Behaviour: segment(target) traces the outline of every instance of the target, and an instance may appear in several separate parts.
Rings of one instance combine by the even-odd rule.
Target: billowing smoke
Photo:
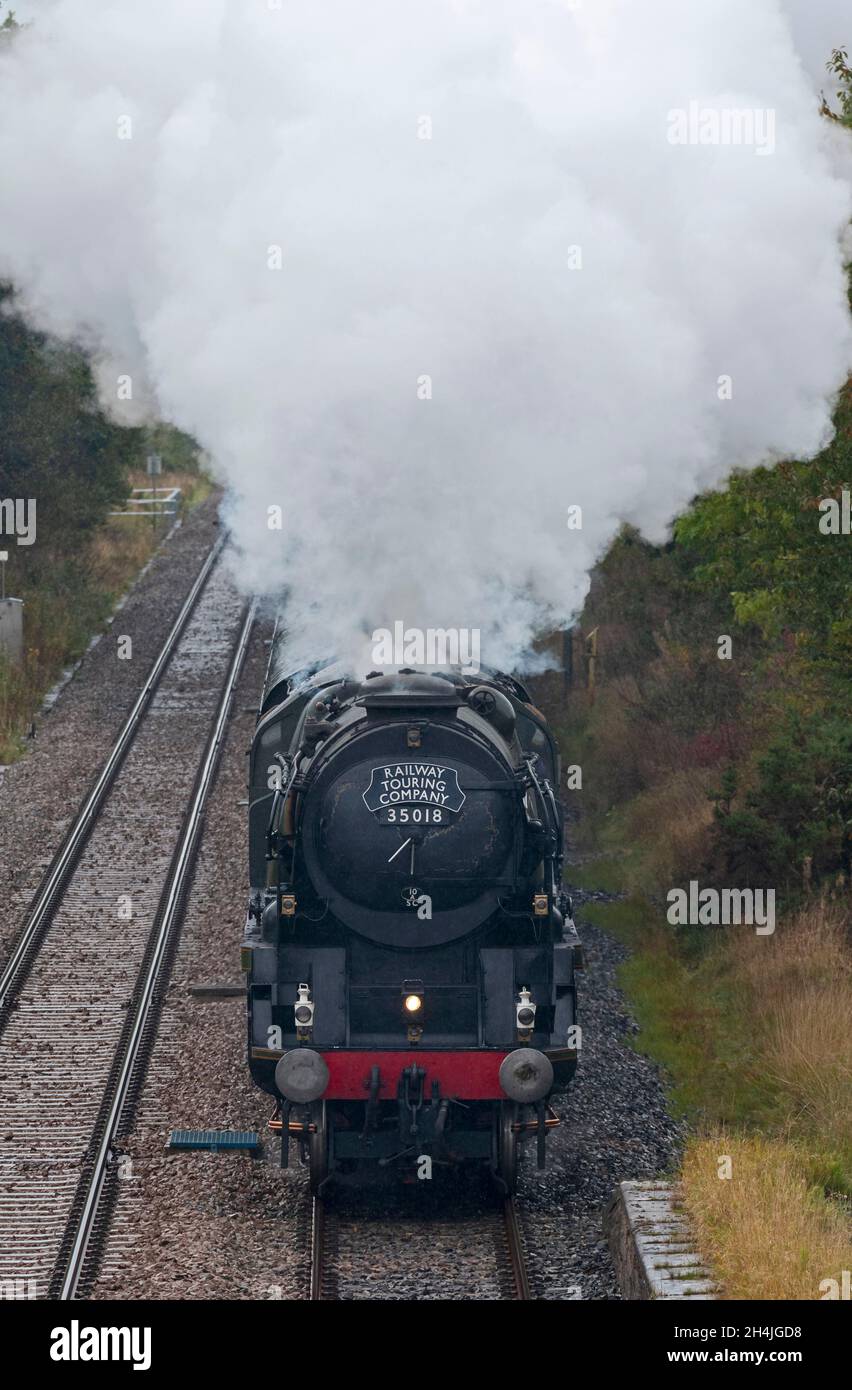
[[[815,451],[829,439],[831,399],[852,363],[840,240],[851,213],[842,133],[821,119],[778,0],[360,0],[102,0],[49,0],[0,55],[0,274],[15,280],[32,320],[95,349],[105,398],[117,410],[155,410],[197,436],[226,485],[238,576],[247,590],[288,593],[294,657],[338,651],[370,662],[368,634],[394,625],[481,629],[483,661],[522,664],[536,630],[570,620],[584,596],[589,568],[624,520],[656,540],[693,495],[739,466]]]

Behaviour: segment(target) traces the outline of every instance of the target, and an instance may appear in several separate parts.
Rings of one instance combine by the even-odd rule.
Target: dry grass
[[[581,761],[594,763],[597,771],[594,786],[587,788],[586,795],[595,792],[590,804],[596,813],[605,805],[619,804],[633,795],[643,784],[637,758],[637,739],[627,706],[614,688],[604,687],[598,691],[593,705],[589,705],[588,692],[575,692],[572,703],[582,710],[588,710],[586,735],[587,741]],[[578,760],[572,757],[566,761]]]
[[[852,967],[845,914],[836,906],[819,901],[780,923],[774,937],[740,934],[732,942],[731,975],[739,984],[754,1036],[753,1085],[773,1085],[783,1104],[779,1136],[732,1137],[723,1130],[689,1144],[683,1171],[684,1204],[696,1227],[699,1246],[710,1259],[728,1298],[820,1299],[820,1283],[852,1268],[852,1231],[849,1220],[849,1193],[852,1188]],[[719,1179],[716,1162],[723,1153],[733,1157],[732,1179]]]
[[[695,1225],[698,1245],[730,1298],[820,1299],[820,1284],[852,1268],[852,1232],[849,1221],[852,1192],[852,959],[848,938],[848,916],[838,904],[820,900],[778,922],[775,935],[759,937],[748,928],[732,928],[691,950],[660,925],[660,914],[647,900],[637,898],[590,908],[584,912],[627,939],[633,952],[619,973],[641,1028],[636,1045],[660,1061],[674,1081],[674,1099],[706,1136],[689,1143],[683,1171],[684,1204]],[[732,1179],[718,1177],[719,1155],[733,1157]]]
[[[702,864],[707,856],[708,839],[713,819],[713,808],[708,796],[714,775],[702,769],[690,768],[675,773],[632,800],[622,824],[630,843],[644,842],[645,849],[640,862],[641,871],[628,886],[633,890],[664,892],[681,881],[688,867]]]
[[[165,525],[161,522],[155,531],[149,522],[132,518],[116,517],[111,519],[90,543],[88,557],[92,575],[98,584],[114,595],[120,595],[147,561],[165,533]]]
[[[852,1241],[847,1213],[839,1201],[826,1198],[810,1181],[808,1157],[794,1146],[780,1144],[762,1137],[734,1137],[721,1132],[693,1141],[687,1146],[682,1177],[683,1203],[695,1231],[698,1248],[711,1263],[725,1299],[792,1300],[818,1300],[826,1296],[825,1280],[841,1280],[841,1270],[852,1268]],[[726,1154],[732,1159],[731,1178],[719,1178],[719,1158]]]
[[[116,599],[124,592],[153,553],[172,523],[170,518],[157,519],[156,525],[148,518],[116,516],[110,518],[89,543],[89,564],[96,583]],[[153,481],[158,487],[181,488],[181,506],[182,514],[209,494],[212,485],[201,475],[185,473],[165,473],[152,480],[142,471],[132,471],[129,476],[130,487],[148,487]]]
[[[735,939],[736,971],[747,985],[757,1026],[761,1065],[788,1100],[791,1126],[807,1135],[819,1135],[821,1142],[852,1160],[852,953],[847,934],[848,915],[840,907],[818,901],[796,915],[782,921],[773,937],[740,936]]]

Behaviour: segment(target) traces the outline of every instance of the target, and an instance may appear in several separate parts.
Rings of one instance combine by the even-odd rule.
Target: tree
[[[852,68],[849,67],[847,50],[839,48],[833,50],[831,57],[826,64],[827,70],[835,75],[840,83],[836,96],[840,107],[839,111],[833,111],[824,94],[821,94],[821,113],[827,118],[852,128]]]
[[[693,581],[698,588],[729,594],[737,623],[757,625],[767,640],[778,645],[788,638],[824,669],[843,677],[852,667],[852,546],[847,536],[826,534],[820,528],[822,503],[830,499],[840,507],[844,493],[852,489],[852,384],[846,383],[835,414],[836,437],[824,451],[811,461],[788,461],[732,476],[724,490],[703,495],[675,525],[676,542],[689,553],[694,567]]]
[[[30,329],[17,314],[0,312],[0,497],[35,498],[37,505],[37,544],[21,553],[13,547],[10,560],[26,565],[30,580],[63,556],[79,555],[85,543],[112,507],[126,498],[128,469],[140,462],[141,432],[115,425],[97,405],[95,384],[87,359],[78,349],[56,342]],[[0,286],[0,306],[7,307],[12,301],[11,286]]]

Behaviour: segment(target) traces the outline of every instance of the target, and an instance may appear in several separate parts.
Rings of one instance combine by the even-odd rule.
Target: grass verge
[[[641,1029],[633,1044],[663,1065],[672,1080],[672,1109],[689,1121],[697,1136],[688,1143],[682,1179],[684,1207],[695,1225],[699,1247],[711,1263],[726,1298],[823,1298],[819,1284],[852,1267],[849,1215],[852,1179],[852,969],[843,910],[820,899],[779,921],[774,935],[758,937],[750,928],[672,928],[661,909],[639,893],[616,902],[586,904],[583,914],[621,939],[632,952],[620,969],[620,981]],[[732,1156],[731,1179],[719,1175],[719,1156]],[[610,883],[619,877],[619,860],[605,865]]]
[[[727,1299],[814,1300],[838,1296],[844,1270],[852,1269],[852,1257],[848,1213],[840,1200],[826,1197],[824,1188],[814,1177],[820,1161],[804,1149],[759,1135],[735,1136],[721,1132],[694,1140],[687,1146],[682,1177],[684,1200],[701,1251],[710,1261]]]

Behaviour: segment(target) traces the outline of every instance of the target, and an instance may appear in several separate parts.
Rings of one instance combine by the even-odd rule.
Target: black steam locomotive
[[[558,752],[546,723],[517,679],[496,671],[373,672],[363,680],[340,680],[319,668],[287,674],[281,633],[274,641],[250,759],[249,839],[250,899],[242,956],[248,979],[248,1059],[254,1081],[277,1100],[270,1128],[281,1133],[281,1164],[287,1166],[291,1137],[299,1139],[316,1193],[332,1178],[358,1181],[395,1171],[408,1178],[433,1176],[433,1167],[472,1161],[488,1166],[503,1193],[515,1190],[520,1144],[530,1139],[544,1167],[546,1134],[557,1119],[547,1100],[567,1085],[576,1069],[576,987],[581,950],[561,881],[562,839]]]

